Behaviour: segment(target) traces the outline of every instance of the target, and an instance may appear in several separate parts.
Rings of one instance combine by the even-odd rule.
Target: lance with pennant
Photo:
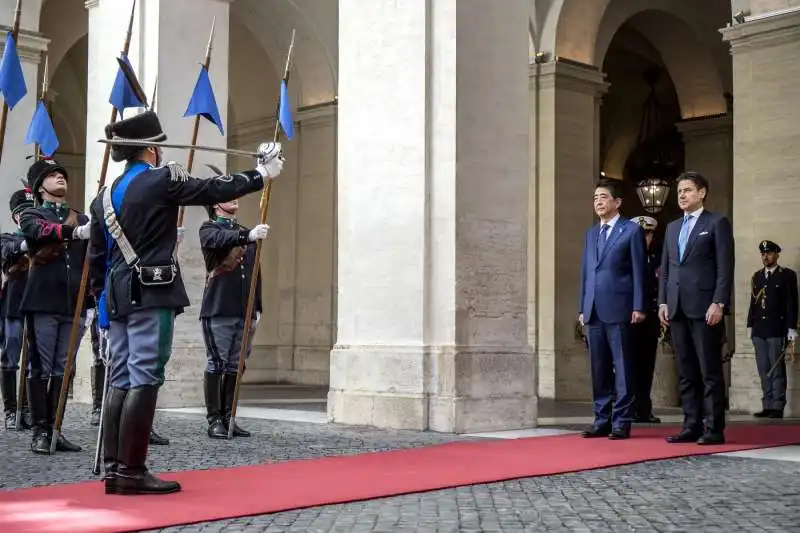
[[[24,77],[17,51],[16,43],[18,39],[22,8],[22,0],[17,0],[12,29],[6,38],[6,45],[0,65],[0,89],[4,100],[0,117],[0,161],[2,158],[9,108],[13,108],[24,96],[28,92],[24,81]]]
[[[89,264],[89,253],[87,244],[82,271],[80,284],[71,327],[64,373],[64,378],[60,392],[51,441],[50,454],[55,453],[56,444],[60,435],[66,404],[78,343],[78,331],[85,302],[88,278]],[[137,0],[133,0],[128,27],[121,55],[126,58],[129,52]],[[104,152],[98,186],[98,190],[104,186],[109,164],[111,146],[107,145]],[[117,107],[113,106],[109,123],[116,122],[118,111]],[[100,426],[102,429],[102,418]]]
[[[256,240],[256,251],[244,321],[243,336],[240,351],[230,419],[228,426],[228,439],[232,439],[235,426],[235,420],[245,360],[249,346],[251,329],[250,325],[253,317],[255,294],[260,273],[260,262],[263,240]],[[291,62],[295,39],[295,30],[293,29],[278,101],[275,118],[276,122],[273,140],[277,142],[282,123],[287,137],[291,139],[293,128],[288,103],[287,90],[291,67]],[[260,206],[261,210],[260,224],[266,224],[268,214],[269,202],[273,179],[269,178],[262,194]]]

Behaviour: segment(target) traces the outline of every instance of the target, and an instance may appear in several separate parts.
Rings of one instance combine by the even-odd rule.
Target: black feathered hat
[[[35,206],[34,197],[29,188],[24,188],[26,189],[19,190],[13,193],[10,198],[9,207],[11,212],[12,218],[18,213],[22,212],[23,210]]]
[[[41,205],[42,199],[39,190],[43,183],[46,177],[54,173],[59,172],[68,180],[68,174],[66,168],[53,159],[42,159],[32,164],[28,171],[27,178],[27,182],[30,186],[30,190],[37,202]]]
[[[163,130],[157,115],[152,111],[147,111],[131,118],[108,124],[105,128],[106,139],[111,140],[111,158],[117,162],[128,160],[146,147],[136,146],[126,146],[116,145],[112,142],[115,138],[122,139],[162,142],[168,139]]]

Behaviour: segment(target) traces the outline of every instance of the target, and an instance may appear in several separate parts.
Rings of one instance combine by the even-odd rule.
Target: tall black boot
[[[102,364],[95,364],[92,368],[91,376],[92,394],[93,404],[92,402],[91,425],[94,426],[98,426],[100,422],[100,418],[105,381],[105,366]]]
[[[3,370],[0,374],[0,392],[3,398],[3,402],[5,429],[7,430],[16,428],[17,395],[16,386],[16,371],[12,370]]]
[[[31,413],[33,432],[31,444],[31,450],[35,453],[45,455],[49,455],[50,451],[50,442],[48,408],[47,388],[48,382],[37,378],[28,378],[26,390]]]
[[[223,397],[223,407],[224,421],[226,428],[226,435],[227,433],[228,427],[231,422],[232,409],[234,397],[236,380],[236,374],[229,374],[227,373],[223,375],[222,391]],[[233,437],[249,437],[251,434],[237,425],[234,419]]]
[[[145,386],[129,390],[123,404],[119,432],[119,465],[117,471],[116,484],[106,486],[106,494],[134,495],[143,494],[166,494],[180,491],[180,485],[176,482],[161,480],[149,473],[145,465],[148,450],[149,438],[155,413],[158,390],[158,386]]]
[[[123,389],[109,388],[103,418],[103,458],[105,475],[104,476],[106,491],[112,493],[116,488],[116,483],[119,461],[120,422],[124,403],[128,391]]]
[[[47,393],[48,395],[48,406],[49,410],[48,415],[49,424],[48,429],[50,438],[52,438],[61,388],[64,380],[63,376],[51,376]],[[83,451],[81,447],[72,443],[65,438],[62,433],[57,436],[56,451],[75,452]]]
[[[223,439],[227,439],[227,429],[223,421],[222,398],[222,375],[213,373],[205,372],[204,377],[204,384],[205,400],[207,411],[208,428],[207,433],[210,438]]]

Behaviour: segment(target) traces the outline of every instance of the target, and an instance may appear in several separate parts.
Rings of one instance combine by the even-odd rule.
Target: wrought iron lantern
[[[671,186],[667,180],[660,178],[649,178],[639,182],[636,190],[640,201],[645,211],[651,214],[658,214],[663,208],[666,202]]]

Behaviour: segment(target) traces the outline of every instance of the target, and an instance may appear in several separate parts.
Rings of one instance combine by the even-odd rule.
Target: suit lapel
[[[684,262],[686,258],[688,258],[699,236],[705,229],[708,222],[708,212],[704,210],[699,216],[689,236],[682,262]]]
[[[614,226],[610,231],[611,231],[607,238],[606,244],[601,257],[598,258],[598,264],[606,257],[611,249],[615,244],[619,238],[621,234],[625,231],[625,223],[626,219],[619,218]],[[598,235],[599,238],[599,232]]]

